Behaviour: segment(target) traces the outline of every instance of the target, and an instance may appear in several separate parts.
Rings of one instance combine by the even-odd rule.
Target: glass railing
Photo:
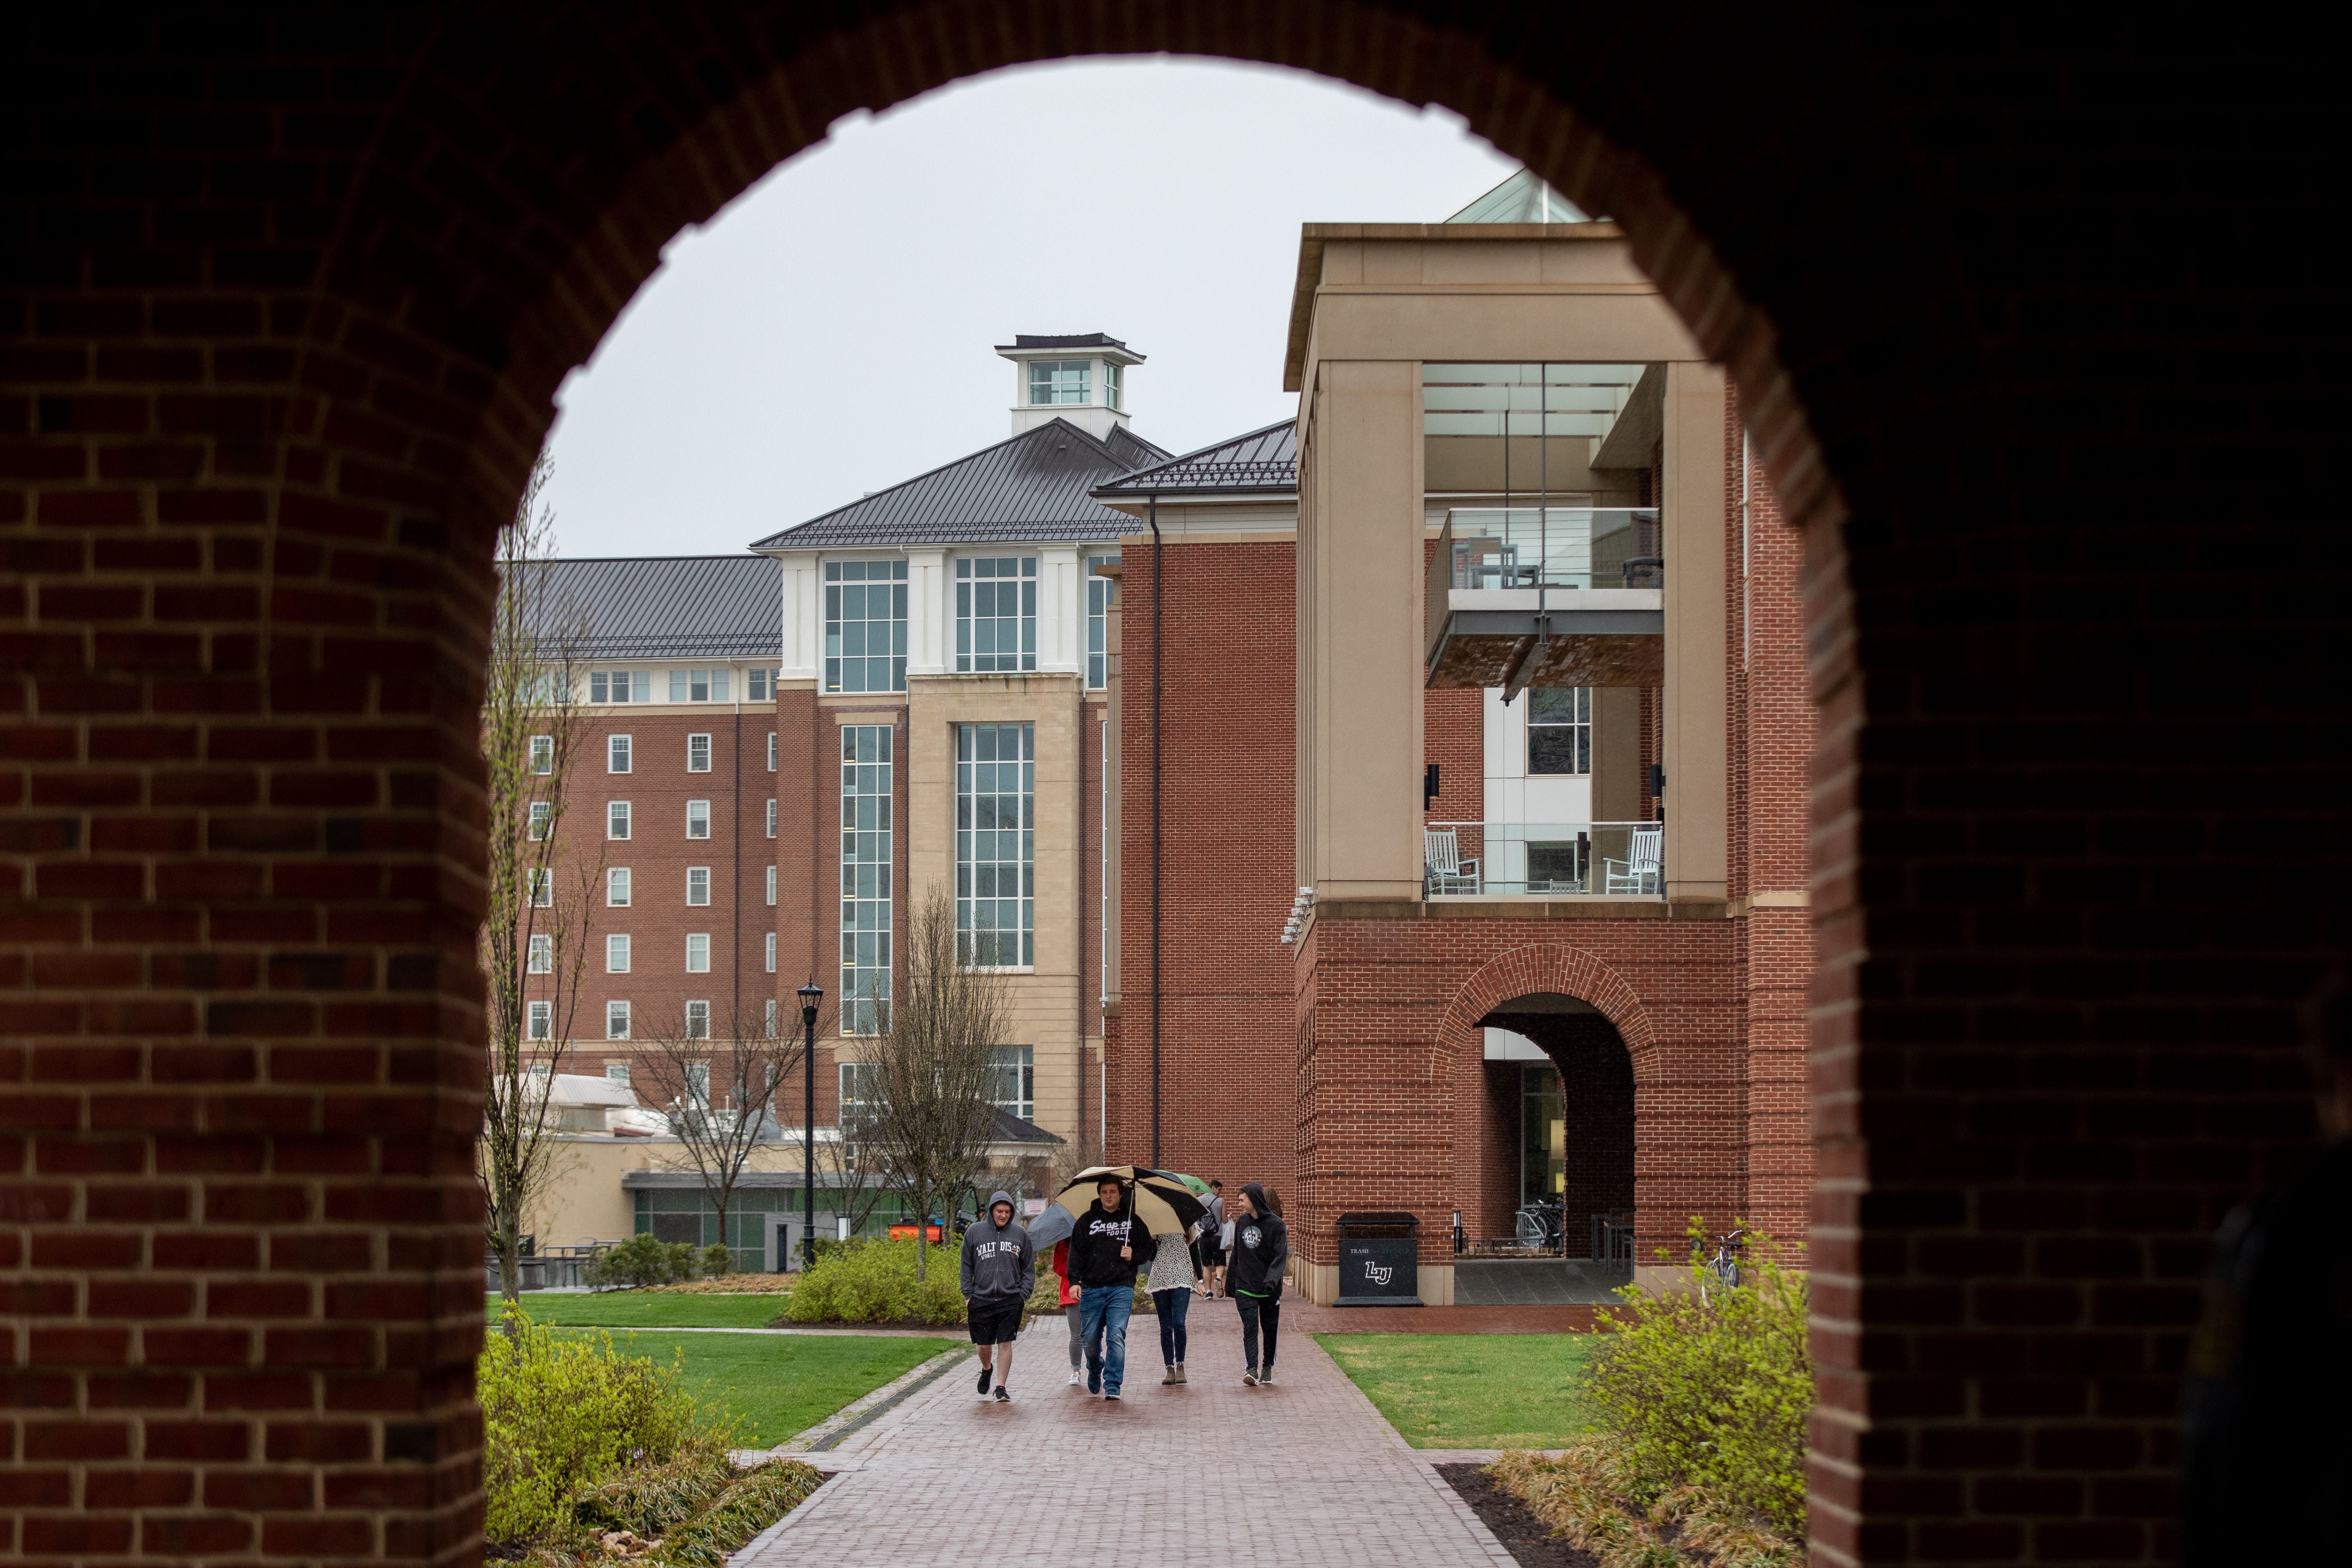
[[[1539,586],[1575,589],[1662,588],[1664,567],[1657,509],[1601,509],[1551,506],[1507,509],[1456,508],[1449,511],[1445,539],[1454,589],[1531,589]]]
[[[1550,824],[1440,820],[1424,826],[1424,893],[1431,898],[1569,895],[1654,898],[1664,896],[1663,824],[1653,822]]]

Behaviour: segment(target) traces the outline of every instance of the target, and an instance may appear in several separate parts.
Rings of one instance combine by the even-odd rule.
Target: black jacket
[[[1285,1268],[1288,1257],[1286,1226],[1280,1216],[1263,1209],[1252,1215],[1234,1215],[1234,1241],[1228,1264],[1227,1287],[1230,1293],[1278,1300],[1282,1292]]]
[[[1139,1271],[1148,1268],[1157,1249],[1147,1227],[1134,1222],[1132,1203],[1123,1203],[1115,1215],[1103,1210],[1098,1198],[1077,1221],[1070,1238],[1067,1257],[1068,1277],[1073,1285],[1090,1288],[1122,1284],[1132,1286]],[[1122,1245],[1131,1249],[1131,1259],[1118,1257]]]

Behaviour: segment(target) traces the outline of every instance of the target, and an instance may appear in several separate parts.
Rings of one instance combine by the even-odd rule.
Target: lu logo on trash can
[[[1370,1283],[1381,1286],[1387,1286],[1393,1279],[1394,1268],[1380,1267],[1367,1261],[1365,1268],[1365,1277]]]

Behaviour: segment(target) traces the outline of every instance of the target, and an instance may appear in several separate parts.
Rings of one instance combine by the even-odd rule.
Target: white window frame
[[[1086,685],[1088,689],[1106,689],[1108,683],[1108,613],[1117,606],[1118,579],[1098,575],[1094,569],[1098,564],[1118,564],[1123,557],[1116,552],[1085,557],[1086,636]]]
[[[631,868],[607,868],[606,881],[606,904],[608,908],[632,908],[633,890]]]
[[[1026,673],[1037,670],[1037,598],[1039,588],[1038,556],[1032,554],[978,553],[956,558],[953,588],[954,669],[959,673]],[[985,654],[977,651],[979,624],[995,626],[1010,620],[1017,647],[1010,653],[994,647]],[[992,613],[984,616],[974,614],[982,587],[998,589],[1007,585],[1015,587],[1015,613],[1008,617],[994,606],[995,593],[990,593]],[[1000,570],[1008,562],[1014,567],[1009,576]],[[985,563],[991,569],[984,576],[979,569]]]
[[[527,895],[530,906],[539,908],[551,908],[553,904],[553,873],[551,868],[533,868],[527,871]]]
[[[778,772],[778,731],[767,731],[766,749],[766,766],[769,773]]]
[[[959,960],[977,967],[1025,971],[1034,967],[1035,922],[1034,873],[1034,721],[956,725],[954,856]],[[993,731],[996,747],[1013,731],[1020,755],[982,759],[979,739],[982,731]],[[1021,820],[1006,827],[996,816],[996,806],[1010,795]],[[978,771],[991,768],[996,786],[984,791],[977,787]],[[1013,767],[1013,789],[1006,791],[1001,769]],[[995,923],[1010,904],[1015,924]],[[1000,822],[989,830],[977,826],[983,816]],[[983,841],[994,853],[979,858]],[[983,919],[991,940],[982,942]],[[996,962],[980,963],[983,952]],[[1009,839],[1013,858],[1003,855]],[[1002,944],[1010,938],[1010,955]],[[1005,891],[1008,874],[1013,888]]]
[[[710,904],[711,884],[711,868],[691,866],[686,868],[686,881],[685,902],[689,907],[707,907]]]
[[[605,944],[605,973],[619,974],[632,973],[632,937],[625,933],[608,933]]]
[[[712,748],[711,743],[712,736],[709,733],[689,733],[687,737],[687,772],[709,773],[711,770]]]
[[[704,999],[689,999],[684,1005],[686,1038],[702,1040],[710,1038],[710,1003]],[[709,1062],[688,1064],[686,1070],[688,1103],[705,1107],[709,1106],[710,1068]]]
[[[630,1002],[626,1000],[608,1000],[606,1006],[606,1040],[627,1040],[631,1038],[632,1021]]]
[[[529,741],[529,763],[530,772],[537,775],[551,775],[553,770],[554,750],[553,737],[547,735],[533,735]]]
[[[630,840],[632,835],[632,805],[629,800],[607,800],[607,840],[615,842]]]
[[[627,774],[633,773],[633,737],[629,734],[614,734],[607,737],[607,766],[609,774]]]
[[[685,972],[690,973],[708,973],[711,972],[711,952],[709,932],[691,932],[685,935]]]
[[[764,968],[766,973],[774,973],[777,969],[777,933],[772,931],[765,933],[765,951]]]
[[[769,797],[765,804],[765,837],[771,839],[778,837],[779,814],[778,800],[774,797]]]
[[[1093,395],[1092,360],[1029,361],[1024,382],[1027,406],[1034,407],[1082,406],[1090,405]]]
[[[708,840],[711,837],[710,804],[709,800],[688,800],[686,804],[686,837],[691,840]]]
[[[1591,773],[1591,688],[1549,689],[1567,691],[1573,718],[1567,721],[1536,721],[1537,693],[1548,689],[1530,689],[1526,718],[1525,765],[1528,778],[1554,778],[1590,777]],[[1535,750],[1538,731],[1566,731],[1570,746],[1580,752],[1584,766],[1562,771],[1538,771],[1535,765]]]
[[[623,1062],[606,1062],[604,1075],[607,1081],[627,1086],[632,1083],[631,1064]]]
[[[1035,1110],[1034,1048],[1030,1046],[1003,1046],[991,1048],[991,1102],[1024,1121],[1034,1121]],[[1013,1096],[1009,1099],[999,1096],[1007,1074],[1013,1075]]]
[[[536,974],[551,973],[553,966],[553,937],[547,934],[533,934],[529,937],[527,946],[527,973]]]
[[[773,695],[771,672],[766,668],[755,668],[745,671],[745,700],[753,702],[771,700]]]
[[[902,557],[893,561],[835,560],[824,563],[824,660],[821,689],[827,692],[904,691],[909,620],[908,562]],[[867,591],[860,597],[870,612],[861,617],[845,618],[842,613],[847,592],[854,588]],[[878,587],[887,590],[890,614],[877,617],[870,613],[871,590]],[[841,652],[851,626],[865,628],[857,634],[864,651],[851,656]],[[875,660],[883,662],[889,679],[882,687],[867,681]],[[870,651],[876,627],[881,627],[890,647],[881,653]],[[847,684],[844,679],[845,664],[855,663],[857,684]],[[860,574],[853,582],[847,575],[853,566]]]
[[[773,997],[765,998],[764,1008],[764,1030],[765,1037],[772,1039],[777,1037],[779,1016],[779,1001]]]
[[[544,842],[549,836],[553,812],[553,803],[547,801],[530,801],[527,807],[527,837],[530,842]]]
[[[766,868],[766,903],[768,907],[775,907],[778,902],[778,887],[779,876],[778,868],[772,864]]]
[[[551,1001],[533,1000],[527,1003],[526,1027],[527,1038],[535,1042],[552,1041],[553,1005]]]

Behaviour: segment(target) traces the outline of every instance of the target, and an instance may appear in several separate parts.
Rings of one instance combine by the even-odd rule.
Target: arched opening
[[[1559,993],[1537,992],[1512,997],[1479,1018],[1486,1100],[1477,1236],[1490,1245],[1469,1247],[1456,1267],[1455,1300],[1464,1305],[1601,1303],[1633,1278],[1636,1203],[1637,1090],[1631,1055],[1614,1023],[1591,1004]]]

